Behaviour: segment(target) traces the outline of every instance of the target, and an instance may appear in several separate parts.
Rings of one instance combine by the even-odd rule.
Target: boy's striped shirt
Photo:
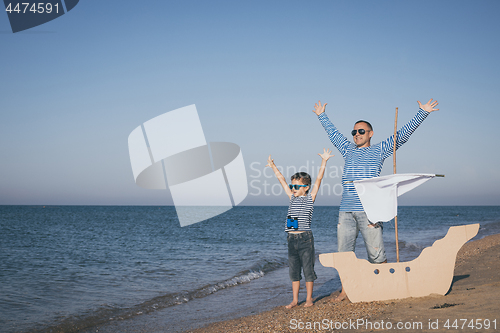
[[[288,229],[285,220],[285,231],[311,231],[311,223],[313,212],[313,208],[314,203],[311,195],[302,196],[296,197],[292,194],[290,199],[290,203],[287,216],[290,216],[295,219],[298,219],[298,229]]]

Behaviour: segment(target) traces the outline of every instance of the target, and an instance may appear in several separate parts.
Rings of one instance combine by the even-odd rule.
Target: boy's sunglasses
[[[295,185],[289,184],[289,187],[292,191],[292,189],[299,190],[300,187],[306,187],[310,185]]]
[[[353,135],[351,136],[355,136],[358,131],[360,135],[364,135],[366,133],[365,129],[361,129],[357,130],[353,129],[355,130],[352,130],[351,134]]]

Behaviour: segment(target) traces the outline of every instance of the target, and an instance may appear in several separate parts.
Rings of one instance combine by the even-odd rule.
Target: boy
[[[285,307],[289,309],[295,307],[298,303],[298,296],[300,287],[301,273],[302,269],[305,277],[307,296],[304,306],[309,307],[314,304],[312,299],[313,289],[313,284],[316,277],[314,269],[315,256],[314,245],[314,240],[311,229],[311,222],[313,211],[313,204],[317,194],[325,171],[327,160],[333,156],[330,149],[324,149],[323,154],[318,154],[322,159],[322,161],[315,184],[309,194],[311,183],[311,177],[306,172],[298,172],[291,177],[291,184],[287,185],[285,178],[277,168],[270,154],[267,166],[271,167],[290,200],[285,229],[287,233],[289,268],[289,274],[292,281],[293,301]]]

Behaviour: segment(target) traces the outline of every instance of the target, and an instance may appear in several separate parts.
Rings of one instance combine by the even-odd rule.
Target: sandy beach
[[[293,332],[297,331],[308,332],[351,331],[401,331],[448,332],[452,331],[465,332],[491,332],[500,331],[500,233],[466,243],[460,250],[457,256],[452,286],[446,296],[432,295],[427,297],[377,302],[368,302],[352,303],[346,300],[339,303],[331,303],[331,297],[325,297],[316,300],[313,307],[307,308],[300,306],[290,309],[280,307],[255,315],[211,324],[199,329],[186,331],[190,333],[213,332]]]

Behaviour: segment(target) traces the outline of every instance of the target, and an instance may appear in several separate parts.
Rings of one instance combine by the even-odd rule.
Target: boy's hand
[[[437,101],[433,101],[433,103],[431,98],[426,104],[422,105],[419,100],[418,102],[420,108],[428,112],[437,111],[440,109],[434,109],[438,104],[438,102]]]
[[[268,165],[267,163],[266,167],[272,167],[273,164],[274,166],[274,161],[275,160],[271,159],[271,155],[269,155],[267,162],[268,160]]]
[[[319,102],[315,104],[315,110],[312,111],[318,116],[322,113],[326,111],[325,110],[327,103],[326,103],[322,105],[320,101],[317,101]]]
[[[324,147],[324,151],[323,154],[319,154],[318,152],[318,154],[323,160],[327,161],[329,158],[334,156],[334,155],[330,153],[333,152],[329,149],[325,149]]]

